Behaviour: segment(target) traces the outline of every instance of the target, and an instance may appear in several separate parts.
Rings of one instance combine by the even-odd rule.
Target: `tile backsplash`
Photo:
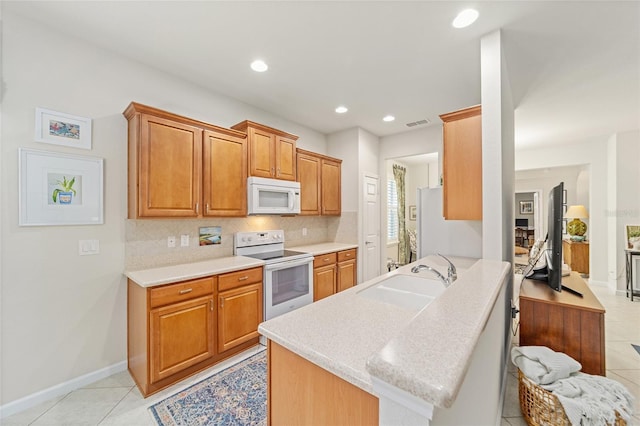
[[[293,217],[269,216],[253,216],[242,218],[178,219],[156,219],[126,220],[125,270],[136,270],[192,262],[233,255],[233,235],[238,232],[278,229],[283,229],[285,233],[286,246],[290,247],[331,241],[349,243],[357,243],[357,212],[343,212],[340,217],[297,216]],[[199,227],[220,226],[222,230],[222,244],[199,246]],[[180,235],[189,235],[189,247],[180,247]],[[166,243],[169,236],[176,237],[176,247],[169,248]],[[307,228],[307,236],[302,235],[302,228]]]

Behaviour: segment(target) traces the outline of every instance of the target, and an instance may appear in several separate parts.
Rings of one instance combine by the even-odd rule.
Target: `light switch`
[[[79,255],[92,255],[99,254],[100,251],[99,246],[99,240],[79,240]]]
[[[184,234],[182,235],[181,236],[181,247],[185,247],[189,246],[189,236],[188,234]]]

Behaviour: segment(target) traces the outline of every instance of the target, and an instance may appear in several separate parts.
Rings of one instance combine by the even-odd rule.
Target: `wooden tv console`
[[[582,298],[567,291],[556,292],[549,287],[546,282],[523,279],[520,290],[520,346],[546,346],[557,352],[562,352],[582,363],[582,372],[590,374],[605,375],[605,347],[604,308],[585,282],[577,272],[571,272],[570,276],[563,277],[563,284],[583,294]]]

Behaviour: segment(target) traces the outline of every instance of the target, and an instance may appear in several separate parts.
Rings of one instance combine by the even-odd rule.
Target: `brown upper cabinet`
[[[233,129],[247,133],[249,148],[249,155],[248,159],[249,167],[249,175],[269,178],[296,181],[296,146],[297,136],[251,121],[246,120],[231,127]]]
[[[297,179],[300,183],[301,187],[301,195],[300,202],[301,210],[300,215],[341,215],[341,160],[300,149],[297,149]]]
[[[246,194],[247,168],[247,142],[245,133],[202,122],[144,105],[132,102],[123,113],[128,121],[128,179],[129,183],[128,218],[172,217],[247,216],[247,198],[237,194]]]
[[[482,143],[481,106],[480,105],[445,114],[439,116],[445,125],[443,125],[443,217],[448,220],[482,220]]]

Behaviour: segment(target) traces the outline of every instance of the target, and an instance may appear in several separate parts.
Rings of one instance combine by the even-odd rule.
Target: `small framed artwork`
[[[640,250],[640,225],[626,225],[626,243],[627,249]]]
[[[533,214],[533,201],[520,201],[520,214]]]
[[[202,246],[218,244],[221,244],[221,226],[212,226],[208,227],[199,227],[199,245]]]
[[[99,158],[49,152],[19,148],[19,226],[83,225],[95,225],[104,223],[103,210],[103,159]]]
[[[416,220],[416,207],[415,205],[411,205],[410,207],[409,205],[409,220],[414,221]]]
[[[39,142],[91,150],[92,141],[92,120],[88,118],[76,116],[40,108],[36,108],[35,125],[35,140]]]

